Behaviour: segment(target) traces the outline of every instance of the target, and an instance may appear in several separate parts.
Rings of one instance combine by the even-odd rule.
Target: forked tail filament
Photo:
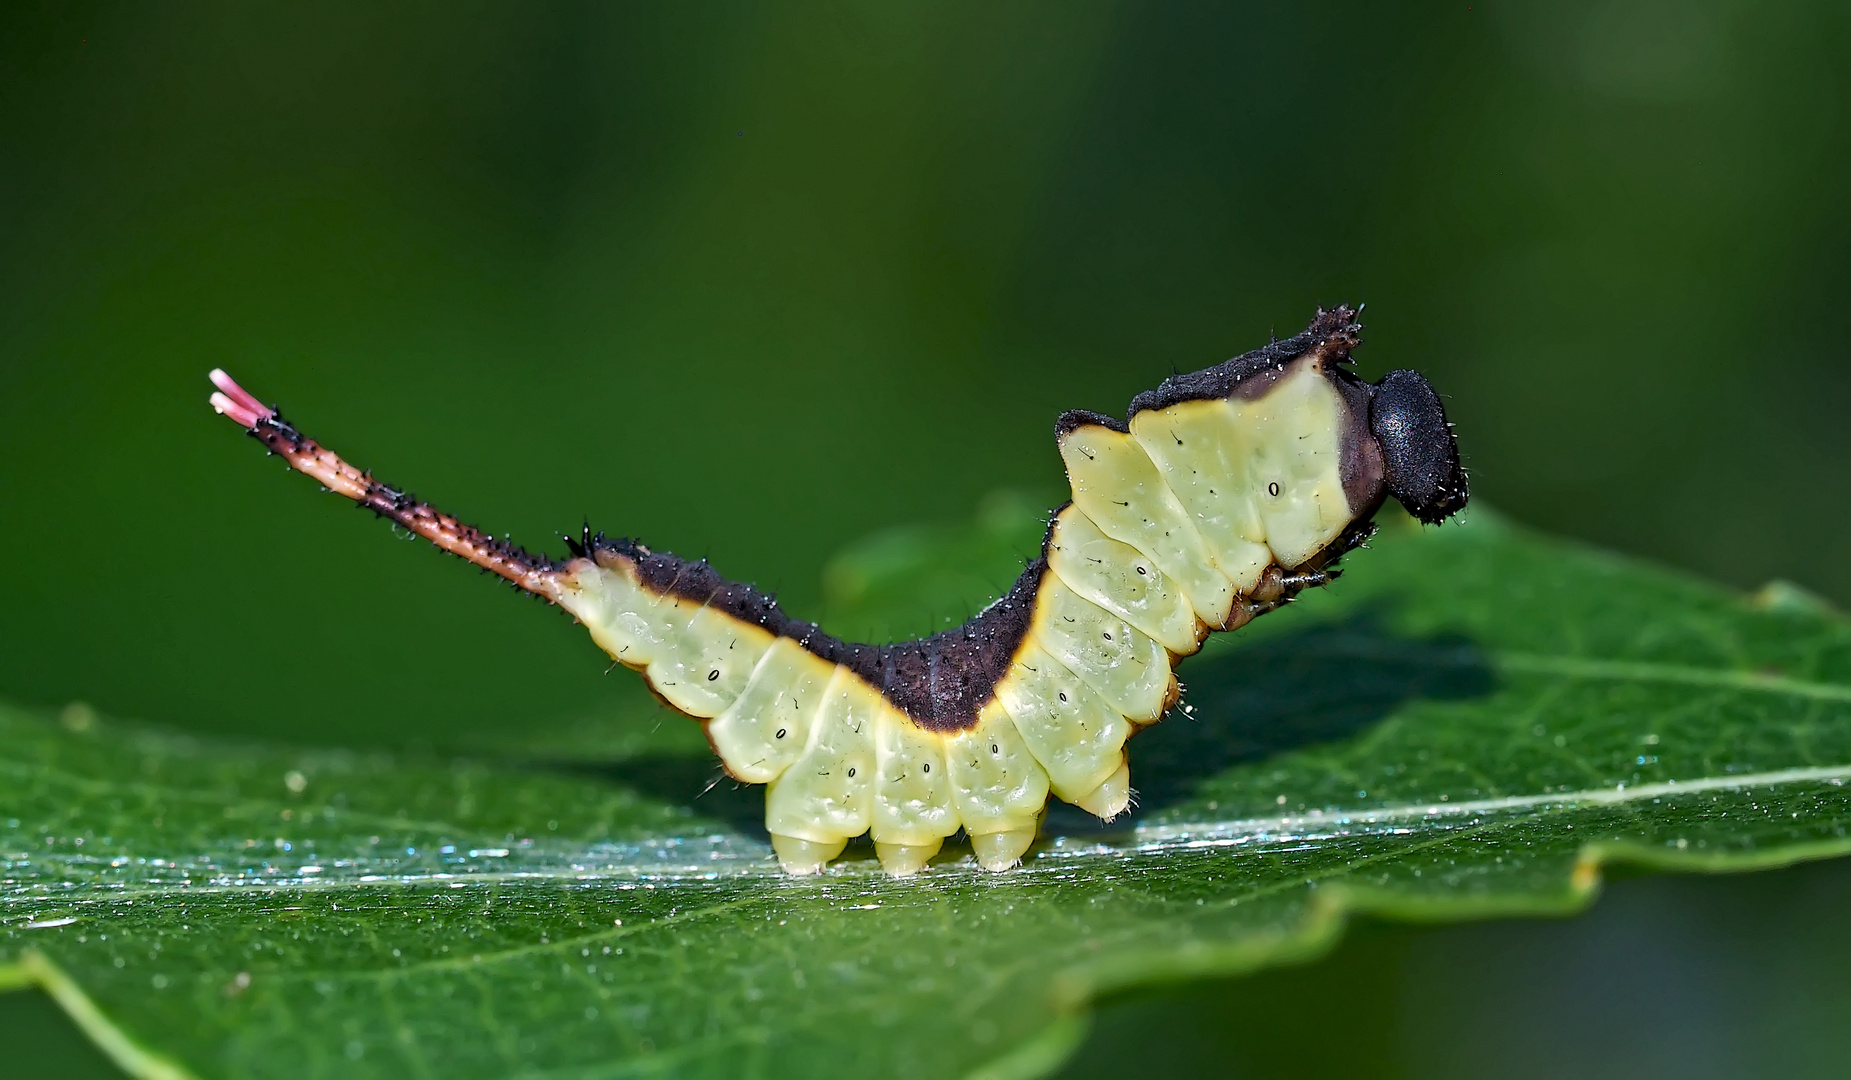
[[[404,492],[377,481],[294,429],[274,408],[263,404],[221,369],[214,369],[209,377],[217,389],[208,400],[215,410],[236,422],[296,470],[313,477],[330,490],[348,498],[458,556],[504,578],[519,587],[555,602],[559,599],[562,568],[551,561],[481,531]]]

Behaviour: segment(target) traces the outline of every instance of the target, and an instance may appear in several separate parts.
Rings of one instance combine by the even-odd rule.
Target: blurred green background
[[[198,732],[318,743],[475,749],[613,730],[646,706],[635,680],[610,677],[582,631],[316,493],[207,410],[205,370],[221,365],[349,459],[495,531],[548,551],[585,519],[777,589],[796,612],[829,621],[820,572],[831,551],[892,522],[963,519],[994,489],[1059,493],[1051,420],[1068,406],[1119,412],[1135,391],[1300,329],[1318,304],[1368,302],[1364,375],[1417,366],[1448,396],[1479,498],[1524,521],[1745,586],[1785,576],[1840,602],[1851,598],[1850,364],[1840,315],[1851,281],[1851,9],[1842,3],[1506,3],[1440,4],[326,5],[7,5],[0,19],[0,695],[46,706],[71,701]],[[1494,977],[1489,947],[1448,952],[1452,983]],[[1147,1053],[1157,1027],[1103,1024],[1115,1052]],[[1163,1043],[1199,1063],[1224,1061],[1200,1038]],[[1302,977],[1344,982],[1341,958]],[[1526,998],[1538,1023],[1574,1020]],[[1641,893],[1678,906],[1685,884]],[[1502,927],[1512,950],[1537,928]]]

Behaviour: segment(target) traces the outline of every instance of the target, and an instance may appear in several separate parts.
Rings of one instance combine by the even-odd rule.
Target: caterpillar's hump
[[[1381,500],[1382,457],[1369,432],[1366,389],[1351,388],[1347,374],[1318,353],[1308,353],[1277,367],[1262,369],[1235,383],[1227,396],[1184,398],[1134,412],[1124,429],[1099,421],[1071,424],[1059,438],[1079,509],[1109,535],[1150,553],[1167,575],[1193,574],[1199,582],[1212,570],[1229,583],[1229,596],[1184,587],[1198,616],[1212,627],[1226,626],[1231,597],[1255,595],[1270,567],[1290,570],[1308,564]]]

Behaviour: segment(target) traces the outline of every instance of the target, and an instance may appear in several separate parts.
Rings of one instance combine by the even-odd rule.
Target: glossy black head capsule
[[[1390,371],[1374,388],[1370,410],[1369,426],[1383,454],[1386,488],[1412,516],[1425,523],[1437,523],[1464,507],[1468,496],[1467,477],[1460,463],[1457,444],[1438,395],[1420,374],[1406,370]]]

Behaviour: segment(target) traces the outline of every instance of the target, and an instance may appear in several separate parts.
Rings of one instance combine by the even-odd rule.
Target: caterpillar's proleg
[[[979,864],[985,871],[1002,872],[1016,867],[1036,838],[1036,827],[1030,826],[1021,829],[992,833],[977,833],[970,836],[971,846]]]
[[[1133,793],[1130,785],[1128,760],[1121,757],[1118,767],[1093,790],[1076,798],[1074,804],[1108,822],[1116,818],[1128,809],[1132,801]]]
[[[938,854],[942,846],[942,840],[934,840],[927,843],[915,845],[898,844],[875,841],[877,857],[888,874],[895,877],[906,877],[917,873],[925,867],[931,858]]]
[[[818,842],[805,840],[772,832],[770,841],[782,867],[789,874],[803,876],[821,873],[830,861],[839,856],[846,846],[846,840],[837,840],[830,842]]]
[[[766,823],[779,863],[791,874],[820,873],[852,837],[869,834],[884,869],[898,877],[918,872],[961,829],[984,870],[1007,870],[1028,852],[1050,793],[1109,821],[1133,802],[1126,739],[1177,703],[1175,666],[1215,630],[1233,629],[1338,576],[1334,563],[1371,534],[1370,516],[1391,494],[1422,522],[1438,522],[1465,505],[1466,479],[1438,397],[1418,374],[1396,371],[1372,386],[1347,369],[1360,327],[1349,308],[1320,314],[1303,334],[1166,383],[1134,399],[1126,420],[1083,411],[1064,414],[1055,428],[1074,499],[1054,514],[1041,552],[1008,593],[961,627],[923,640],[877,646],[846,643],[784,613],[766,593],[722,579],[711,567],[587,530],[563,562],[536,557],[374,480],[304,436],[218,370],[212,404],[293,465],[335,491],[573,613],[611,657],[640,672],[664,703],[701,722],[728,775],[767,786]]]

